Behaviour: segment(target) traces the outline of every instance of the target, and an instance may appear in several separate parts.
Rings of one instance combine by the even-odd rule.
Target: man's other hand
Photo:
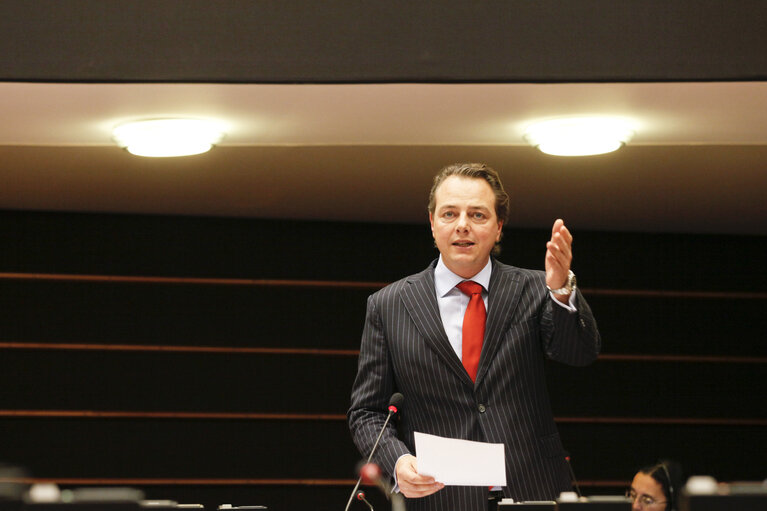
[[[572,244],[573,238],[562,219],[557,219],[553,225],[551,238],[547,243],[547,250],[545,259],[546,279],[546,283],[550,289],[559,289],[565,285],[571,265],[572,257]],[[567,302],[569,295],[557,295],[556,298],[563,302]]]
[[[408,498],[418,498],[430,495],[444,488],[444,484],[435,481],[433,477],[420,475],[417,471],[417,458],[411,455],[405,455],[400,458],[395,467],[397,482],[400,492]]]

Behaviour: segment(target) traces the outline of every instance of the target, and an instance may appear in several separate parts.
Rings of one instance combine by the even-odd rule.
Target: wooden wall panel
[[[721,427],[713,426],[648,425],[642,424],[613,426],[588,424],[576,425],[559,425],[564,445],[571,452],[573,466],[578,478],[586,480],[625,480],[626,486],[617,489],[619,494],[628,484],[639,467],[654,463],[660,458],[668,458],[678,461],[688,473],[713,475],[721,481],[746,480],[762,480],[764,476],[764,464],[754,459],[752,447],[765,446],[767,434],[764,426]]]
[[[356,357],[349,355],[327,355],[240,353],[206,353],[79,350],[13,350],[4,350],[0,363],[1,381],[16,390],[0,395],[0,409],[43,410],[136,411],[143,412],[262,413],[345,414],[349,403],[349,390],[356,372]],[[23,387],[13,382],[28,381]]]
[[[357,348],[364,319],[366,298],[377,286],[348,287],[342,282],[325,286],[200,285],[186,284],[19,280],[0,280],[0,303],[6,312],[0,319],[4,338],[18,341],[187,346],[254,347]]]
[[[767,293],[757,296],[745,295],[739,298],[731,298],[727,295],[707,297],[687,296],[683,294],[675,296],[652,295],[626,296],[606,294],[589,295],[586,289],[586,296],[596,316],[600,331],[604,339],[603,353],[616,354],[661,354],[727,356],[756,356],[767,357],[767,346],[756,336],[746,334],[751,331],[767,330],[767,316],[765,312],[765,301]]]
[[[19,212],[0,213],[0,460],[27,467],[36,480],[53,480],[67,487],[82,485],[127,485],[143,488],[150,497],[205,503],[211,510],[221,503],[266,504],[277,510],[306,504],[334,510],[345,504],[359,457],[351,442],[344,417],[354,376],[367,295],[387,282],[424,268],[435,253],[425,227],[253,220]],[[767,276],[759,259],[746,255],[765,253],[766,238],[579,232],[576,272],[603,331],[604,355],[589,368],[547,364],[547,378],[555,417],[585,493],[620,493],[637,467],[665,456],[678,459],[690,473],[706,473],[724,480],[763,478],[763,462],[747,453],[766,449],[764,332]],[[526,267],[540,268],[546,232],[508,231],[502,260]],[[263,251],[259,243],[265,232],[275,250]],[[375,505],[386,505],[376,490],[370,490]],[[395,247],[387,242],[395,234],[400,241]]]
[[[359,457],[350,441],[347,425],[342,420],[265,420],[259,421],[237,420],[211,420],[63,418],[4,418],[0,424],[0,428],[4,441],[3,453],[7,460],[22,463],[33,475],[54,478],[72,477],[98,479],[122,478],[274,479],[350,479]]]
[[[762,427],[767,426],[767,407],[763,406],[764,397],[767,393],[767,381],[764,377],[767,361],[759,363],[681,362],[643,360],[601,360],[585,368],[576,368],[553,363],[547,364],[547,375],[554,414],[560,417],[593,417],[723,419],[754,418],[762,419]]]

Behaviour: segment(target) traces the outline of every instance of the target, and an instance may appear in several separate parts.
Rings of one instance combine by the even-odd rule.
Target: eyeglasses
[[[638,501],[640,507],[644,508],[648,508],[654,505],[659,504],[665,504],[667,501],[657,501],[652,497],[645,494],[639,495],[632,489],[626,489],[625,496],[630,499],[632,503]]]

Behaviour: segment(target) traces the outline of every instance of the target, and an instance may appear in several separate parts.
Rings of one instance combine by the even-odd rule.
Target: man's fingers
[[[557,270],[563,267],[564,263],[566,262],[561,252],[555,244],[550,241],[547,245],[546,261],[547,265],[551,265],[555,266],[549,269],[553,270]]]
[[[426,477],[415,474],[414,477],[399,481],[399,487],[403,494],[409,498],[426,496],[435,493],[445,486],[441,483],[437,482],[431,477]]]
[[[562,219],[557,219],[553,225],[552,229],[552,233],[551,240],[554,241],[558,234],[565,240],[567,244],[571,244],[573,239],[571,233],[565,225]]]
[[[407,498],[416,498],[428,496],[440,490],[445,486],[441,483],[434,482],[429,484],[400,484],[400,490]]]
[[[550,262],[554,262],[558,265],[564,268],[569,268],[572,257],[571,251],[569,247],[561,243],[551,241],[547,243],[547,259],[552,258]]]
[[[559,266],[569,269],[572,258],[572,245],[573,237],[561,219],[557,219],[554,224],[552,231],[552,235],[551,239],[547,244],[547,257],[552,254]]]
[[[552,238],[557,231],[564,225],[564,221],[561,219],[556,219],[553,225],[552,230]]]
[[[561,255],[568,259],[572,257],[572,252],[570,243],[564,239],[565,238],[558,233],[550,242],[550,249],[557,256]]]

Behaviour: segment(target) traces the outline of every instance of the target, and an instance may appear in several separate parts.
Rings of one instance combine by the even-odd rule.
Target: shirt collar
[[[489,289],[489,283],[492,271],[492,260],[490,257],[487,263],[482,270],[469,279],[463,278],[449,270],[442,260],[441,254],[434,271],[435,289],[438,297],[443,297],[454,288],[456,285],[465,280],[471,280],[483,286],[485,291]]]

